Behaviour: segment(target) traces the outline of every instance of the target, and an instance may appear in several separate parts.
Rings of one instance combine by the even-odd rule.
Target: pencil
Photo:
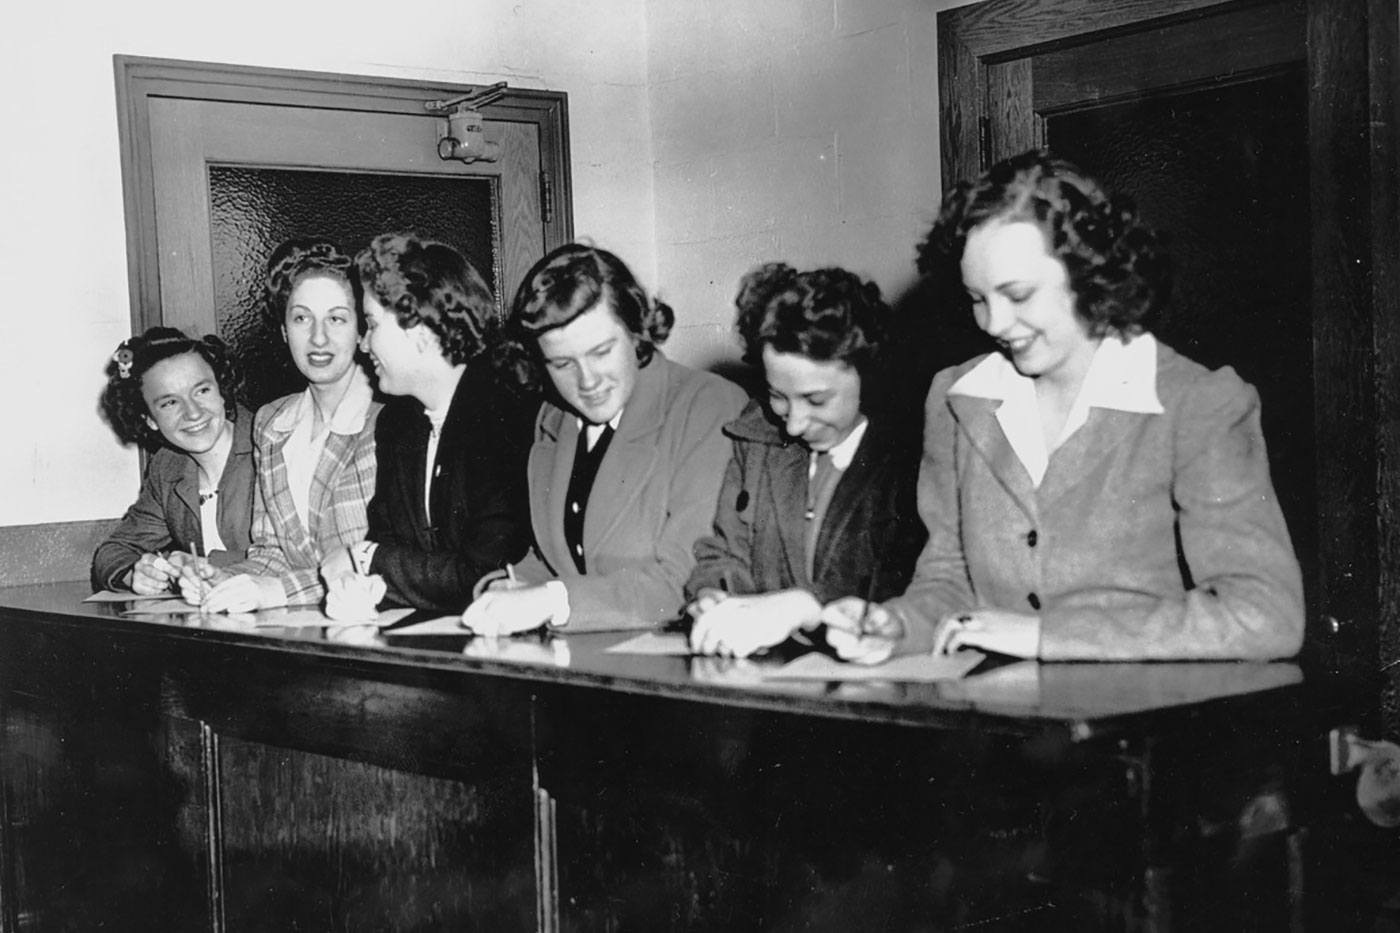
[[[506,569],[509,581],[513,588],[518,583],[517,578],[512,563],[507,562]]]
[[[858,635],[862,638],[874,633],[868,626],[869,622],[870,608],[875,595],[879,568],[878,559],[873,566],[871,575],[868,581],[863,605],[858,625]]]

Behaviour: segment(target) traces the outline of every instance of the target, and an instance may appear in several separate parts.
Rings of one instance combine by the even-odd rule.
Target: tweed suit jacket
[[[368,572],[382,575],[387,585],[387,604],[446,612],[460,612],[471,602],[473,585],[486,574],[524,556],[529,546],[528,506],[525,490],[525,459],[528,448],[532,412],[500,385],[485,364],[473,364],[463,373],[442,426],[431,488],[431,523],[424,505],[430,423],[420,402],[408,396],[391,399],[379,415],[376,430],[378,468],[375,493],[368,509],[368,539],[378,543]]]
[[[138,497],[109,537],[95,550],[90,571],[93,590],[130,588],[125,576],[143,554],[166,550],[189,551],[203,539],[199,503],[198,468],[189,454],[164,446],[149,457]],[[216,512],[219,534],[227,549],[206,555],[217,566],[227,566],[245,558],[250,541],[250,529],[256,481],[252,439],[253,414],[239,407],[233,425],[233,445],[219,482]]]
[[[251,542],[247,558],[228,570],[279,578],[289,604],[318,603],[325,594],[318,567],[327,554],[363,540],[368,527],[367,506],[374,493],[376,473],[374,430],[382,403],[371,402],[360,424],[332,426],[313,472],[308,502],[308,520],[304,524],[297,510],[288,483],[284,450],[297,424],[296,416],[303,405],[313,404],[307,391],[282,397],[260,408],[255,421],[254,442],[259,487],[254,502]],[[357,391],[370,392],[368,379],[360,372]]]
[[[734,446],[719,499],[712,532],[695,544],[696,566],[686,587],[688,599],[704,588],[718,588],[734,594],[764,593],[792,588],[807,589],[822,604],[847,595],[882,601],[905,591],[926,536],[916,505],[916,480],[920,458],[917,437],[903,437],[878,418],[871,418],[853,458],[834,489],[815,544],[812,576],[808,576],[805,549],[805,519],[810,451],[787,436],[765,416],[763,407],[756,401],[724,429]]]
[[[540,410],[528,466],[531,523],[535,534],[535,551],[517,570],[518,578],[536,584],[557,578],[566,584],[570,604],[569,631],[651,627],[676,616],[683,603],[683,587],[694,565],[693,545],[710,527],[730,445],[720,429],[740,412],[747,398],[742,389],[720,376],[693,370],[668,360],[659,351],[641,371],[614,436],[602,460],[586,506],[583,541],[588,573],[579,575],[569,553],[563,530],[565,501],[579,435],[578,417],[548,402]]]
[[[927,649],[937,622],[947,614],[983,606],[1040,614],[1040,657],[1047,660],[1264,659],[1292,656],[1301,645],[1304,617],[1301,575],[1273,489],[1261,428],[1257,393],[1228,367],[1211,372],[1158,343],[1156,385],[1163,413],[1147,414],[1092,408],[1085,423],[1051,454],[1043,481],[1035,488],[996,419],[997,401],[949,391],[982,357],[942,372],[934,380],[927,402],[924,452],[919,481],[919,507],[930,536],[906,594],[885,604],[906,622],[909,649]]]

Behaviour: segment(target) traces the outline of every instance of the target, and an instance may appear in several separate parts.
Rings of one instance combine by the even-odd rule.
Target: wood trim
[[[101,520],[11,526],[0,528],[0,578],[0,586],[80,580],[89,579],[92,553],[117,525],[118,519]]]
[[[394,114],[424,114],[424,101],[457,96],[485,86],[116,55],[114,59],[127,239],[129,287],[133,327],[138,331],[162,319],[156,236],[155,188],[151,165],[148,101],[155,96],[324,108]],[[544,226],[545,251],[569,241],[573,238],[571,164],[568,138],[567,95],[557,91],[510,87],[499,101],[481,107],[488,121],[535,124],[539,137],[541,170],[552,178],[555,210]]]
[[[1112,4],[1097,0],[1060,0],[1052,5],[1039,0],[1009,0],[1009,2],[975,4],[941,12],[938,21],[939,34],[952,29],[973,55],[983,59],[1011,52],[1022,55],[1025,50],[1081,39],[1089,34],[1129,26],[1137,28],[1144,22],[1189,18],[1213,7],[1228,3],[1242,5],[1259,0],[1113,0]]]

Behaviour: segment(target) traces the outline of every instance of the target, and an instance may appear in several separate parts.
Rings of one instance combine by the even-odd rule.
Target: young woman
[[[138,497],[112,534],[94,552],[90,577],[94,589],[130,590],[143,596],[172,590],[183,566],[200,553],[216,565],[234,563],[246,555],[255,483],[250,429],[252,418],[234,403],[239,374],[223,342],[212,336],[196,340],[172,328],[156,327],[119,345],[107,367],[108,381],[100,401],[109,422],[122,442],[140,444],[151,452]]]
[[[675,319],[668,305],[649,299],[621,259],[601,249],[571,243],[552,251],[533,267],[517,293],[508,327],[530,380],[547,373],[549,394],[538,415],[528,466],[530,517],[535,537],[535,551],[515,570],[516,586],[498,580],[467,609],[462,622],[478,634],[503,635],[550,625],[575,630],[651,627],[677,616],[683,603],[682,588],[694,565],[693,544],[709,527],[729,450],[720,427],[739,413],[746,399],[741,389],[720,377],[671,363],[659,350]]]
[[[767,387],[766,405],[754,402],[724,431],[734,444],[711,533],[696,544],[697,565],[686,588],[693,620],[690,642],[695,652],[743,657],[820,627],[823,606],[846,595],[881,600],[903,593],[925,536],[914,499],[919,457],[918,434],[893,421],[880,378],[891,315],[876,286],[836,267],[800,272],[784,264],[768,264],[744,277],[736,302],[746,361],[762,367]]]
[[[976,321],[1001,349],[938,374],[928,396],[919,504],[930,537],[907,593],[872,609],[864,639],[853,622],[865,610],[860,600],[847,600],[828,619],[845,628],[830,635],[850,653],[875,661],[894,649],[951,651],[966,646],[1044,660],[1263,659],[1293,655],[1301,645],[1304,608],[1299,567],[1270,480],[1256,392],[1227,367],[1212,372],[1163,346],[1147,329],[1148,318],[1167,298],[1167,266],[1158,241],[1126,200],[1114,198],[1073,165],[1034,151],[999,163],[976,181],[953,189],[922,251],[922,266],[957,260]]]
[[[471,600],[473,585],[485,574],[523,556],[530,544],[524,473],[530,413],[501,385],[489,360],[497,344],[495,301],[480,274],[452,247],[411,235],[381,235],[356,256],[356,272],[362,287],[367,330],[362,343],[373,364],[381,392],[394,397],[380,414],[376,428],[377,476],[364,540],[329,552],[321,570],[328,586],[327,613],[342,619],[364,617],[379,603],[457,613]]]
[[[363,540],[367,526],[366,508],[374,490],[376,470],[374,432],[380,404],[374,400],[369,380],[356,358],[360,329],[351,279],[352,259],[328,241],[300,239],[280,244],[269,260],[265,285],[266,309],[271,323],[280,330],[295,366],[308,382],[305,390],[276,400],[258,409],[253,432],[259,476],[248,559],[221,570],[201,561],[184,569],[180,585],[186,599],[210,611],[245,611],[293,604],[320,603],[324,593],[318,566],[328,553]]]

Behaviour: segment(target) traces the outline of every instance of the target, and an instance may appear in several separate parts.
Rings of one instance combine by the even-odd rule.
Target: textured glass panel
[[[1107,106],[1048,118],[1047,139],[1053,151],[1079,163],[1114,189],[1134,196],[1145,218],[1167,234],[1176,272],[1172,302],[1153,330],[1181,352],[1211,367],[1228,363],[1259,389],[1274,480],[1298,549],[1306,562],[1315,551],[1315,480],[1306,100],[1306,78],[1301,68],[1232,85]]]
[[[375,174],[215,165],[209,167],[212,248],[215,279],[215,315],[219,334],[231,344],[247,371],[244,399],[254,409],[277,396],[301,389],[305,384],[289,358],[277,327],[264,318],[263,287],[266,261],[278,244],[291,237],[316,236],[332,240],[353,255],[379,233],[403,231],[446,242],[461,251],[486,279],[500,300],[498,196],[494,179],[447,176]]]

